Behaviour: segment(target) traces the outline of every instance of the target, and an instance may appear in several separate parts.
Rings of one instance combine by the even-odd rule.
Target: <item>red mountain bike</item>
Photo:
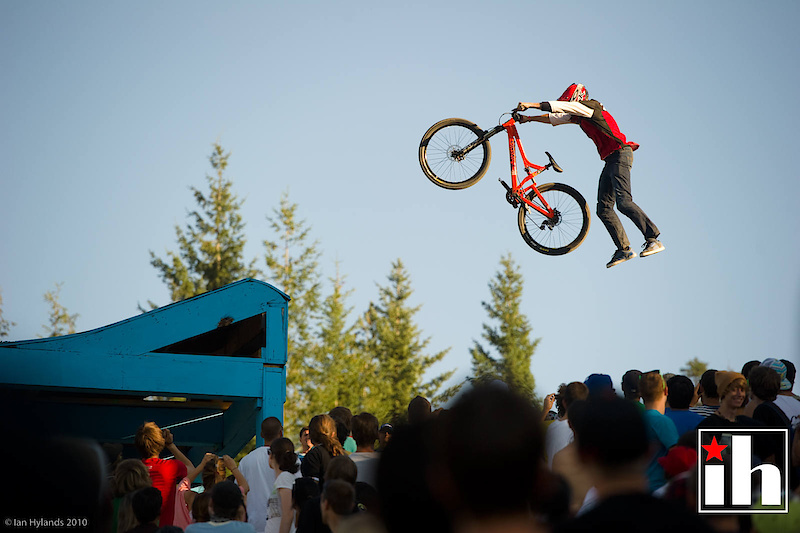
[[[563,255],[577,248],[586,237],[590,224],[590,214],[585,200],[579,192],[572,187],[559,183],[536,184],[535,177],[551,167],[557,172],[563,172],[549,153],[545,152],[549,160],[548,164],[541,166],[531,163],[526,156],[516,126],[520,116],[515,112],[502,114],[499,126],[486,131],[469,121],[457,118],[445,119],[431,126],[422,138],[419,149],[419,159],[423,172],[435,184],[446,189],[464,189],[477,183],[487,171],[491,157],[490,138],[503,131],[508,132],[511,173],[511,187],[500,178],[501,183],[506,190],[506,199],[512,207],[519,208],[518,219],[519,230],[526,243],[538,252],[548,255]],[[521,156],[526,174],[522,181],[518,180],[516,164],[516,146]],[[510,114],[511,118],[503,123],[503,117]]]

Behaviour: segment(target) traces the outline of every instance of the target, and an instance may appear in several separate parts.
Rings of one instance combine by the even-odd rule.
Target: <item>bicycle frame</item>
[[[485,136],[479,142],[485,140],[504,130],[508,133],[510,166],[512,182],[510,192],[521,202],[549,218],[553,218],[556,214],[543,197],[536,186],[535,177],[547,169],[550,165],[544,166],[536,165],[527,158],[516,127],[516,121],[512,118],[506,122],[486,132]],[[516,155],[518,147],[526,175],[520,182],[518,177]],[[544,208],[531,202],[527,197],[530,191],[534,191]],[[468,146],[465,151],[469,150]]]

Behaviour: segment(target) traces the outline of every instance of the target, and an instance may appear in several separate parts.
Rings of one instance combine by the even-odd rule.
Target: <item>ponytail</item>
[[[336,425],[333,419],[327,414],[313,416],[309,424],[309,433],[312,443],[321,446],[327,450],[332,457],[345,455],[345,451],[336,436]]]
[[[270,446],[270,452],[279,469],[283,471],[295,474],[299,467],[297,463],[298,458],[296,453],[294,451],[294,445],[290,439],[281,437],[273,441]]]

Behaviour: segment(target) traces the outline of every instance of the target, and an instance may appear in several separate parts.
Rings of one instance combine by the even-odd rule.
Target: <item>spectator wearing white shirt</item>
[[[280,420],[275,417],[268,417],[263,420],[261,426],[261,436],[266,444],[257,448],[240,460],[239,471],[243,474],[249,485],[250,489],[247,499],[247,507],[248,521],[253,527],[257,533],[263,533],[266,527],[267,513],[267,502],[272,491],[275,478],[274,470],[269,465],[269,452],[270,448],[268,444],[283,436],[283,428]]]

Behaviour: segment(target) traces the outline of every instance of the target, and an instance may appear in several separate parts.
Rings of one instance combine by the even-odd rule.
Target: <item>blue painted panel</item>
[[[287,307],[289,297],[270,285],[256,280],[246,279],[190,299],[174,303],[111,325],[86,332],[58,337],[6,343],[0,343],[0,350],[19,348],[80,353],[110,353],[122,355],[147,353],[215,329],[222,318],[230,317],[237,321],[266,312],[271,309]]]
[[[17,364],[12,367],[4,367],[0,379],[4,384],[46,387],[126,391],[157,395],[194,395],[220,397],[262,397],[262,360],[254,358],[154,353],[139,355],[125,355],[86,353],[69,353],[34,350],[18,350]]]
[[[269,415],[282,419],[285,396],[288,326],[288,296],[268,284],[255,280],[243,280],[217,290],[91,331],[61,337],[14,342],[0,342],[0,384],[33,391],[65,392],[94,398],[92,406],[61,402],[42,404],[50,417],[58,417],[77,433],[91,432],[94,437],[109,440],[123,428],[130,428],[130,434],[147,418],[161,424],[192,411],[172,406],[126,406],[98,404],[106,393],[141,398],[148,395],[219,399],[233,403],[219,420],[201,423],[210,436],[201,436],[202,427],[182,431],[187,444],[219,450],[233,455],[259,430],[261,421]],[[166,353],[165,347],[183,346],[185,341],[216,330],[222,319],[232,319],[234,324],[256,316],[264,316],[264,330],[255,329],[254,343],[260,331],[266,331],[259,357]]]

